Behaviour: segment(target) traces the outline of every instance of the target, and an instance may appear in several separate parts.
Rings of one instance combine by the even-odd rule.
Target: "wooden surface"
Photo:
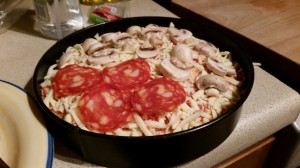
[[[250,147],[239,153],[214,166],[214,168],[262,168],[264,167],[266,160],[273,145],[276,139],[275,136],[271,136],[267,138]]]
[[[183,0],[172,0],[172,3],[179,5],[216,22],[257,42],[275,51],[300,65],[300,1],[298,0],[242,0],[244,1],[236,0],[195,0],[191,1]]]

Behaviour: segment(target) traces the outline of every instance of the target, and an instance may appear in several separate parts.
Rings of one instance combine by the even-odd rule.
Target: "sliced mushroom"
[[[187,45],[191,47],[192,45],[193,47],[196,46],[198,44],[200,44],[198,43],[202,41],[202,40],[197,38],[193,36],[189,38],[184,40],[182,43]]]
[[[163,42],[161,38],[155,37],[150,37],[150,39],[149,40],[152,45],[160,48],[161,47],[163,46]]]
[[[186,63],[194,61],[193,60],[193,56],[192,49],[186,45],[184,44],[178,44],[174,46],[171,52],[172,57],[176,57],[177,58],[181,61]]]
[[[150,26],[143,28],[141,33],[144,35],[148,33],[155,33],[160,32],[164,33],[165,31],[166,30],[162,27],[154,26]]]
[[[73,59],[73,53],[69,52],[67,52],[63,54],[60,58],[58,62],[58,68],[62,68],[63,66],[64,65],[68,63],[71,59],[72,57]]]
[[[89,55],[92,55],[93,53],[106,47],[107,47],[107,44],[105,44],[98,42],[99,43],[92,44],[87,51],[88,56]]]
[[[121,50],[124,51],[130,52],[131,53],[135,51],[135,47],[134,44],[127,42],[125,43],[121,46]]]
[[[198,53],[197,51],[192,50],[192,53],[193,59],[198,59],[199,54]]]
[[[182,42],[187,39],[192,37],[193,36],[192,32],[188,31],[190,30],[183,29],[179,29],[172,27],[168,29],[170,34],[170,39],[176,44],[180,42]]]
[[[131,34],[127,33],[121,33],[117,34],[112,40],[112,43],[114,48],[122,48],[126,43],[134,41],[134,39],[133,39]]]
[[[189,79],[190,75],[190,71],[188,70],[184,70],[177,67],[173,64],[171,63],[169,58],[165,58],[161,63],[159,66],[159,68],[161,72],[165,77],[169,77],[175,80],[180,81],[184,81]]]
[[[144,28],[142,28],[142,32],[141,33],[143,36],[144,40],[149,39],[154,37],[157,38],[161,39],[162,38],[166,31],[164,27],[152,26],[148,26]]]
[[[197,85],[198,89],[203,90],[210,88],[214,88],[221,92],[225,92],[229,90],[229,87],[227,81],[223,78],[219,76],[212,74],[208,74],[203,76],[201,76],[196,82],[196,87]]]
[[[132,35],[128,33],[120,33],[116,35],[115,35],[113,39],[112,38],[113,43],[117,44],[118,43],[126,39],[132,38]]]
[[[160,27],[156,24],[154,24],[152,23],[145,26],[147,28],[156,27]]]
[[[115,38],[118,33],[105,33],[107,34],[103,34],[101,37],[101,42],[105,43],[109,43]]]
[[[210,43],[206,42],[201,42],[203,43],[200,43],[196,46],[193,48],[200,53],[199,54],[205,55],[207,57],[215,57],[218,50],[215,46]]]
[[[207,68],[211,70],[214,73],[218,75],[223,77],[224,76],[227,74],[227,71],[225,67],[222,63],[215,61],[210,58],[207,58],[207,62],[206,64]]]
[[[141,33],[142,29],[140,26],[139,26],[133,25],[135,26],[130,26],[127,30],[126,32],[132,35],[136,35]]]
[[[179,68],[183,69],[187,69],[193,67],[192,63],[193,61],[193,52],[191,48],[184,44],[180,44],[180,43],[176,45],[175,45],[171,51],[171,62],[176,66]]]
[[[136,51],[136,55],[137,53],[138,57],[143,58],[151,58],[157,56],[160,51],[159,48],[155,47],[156,46],[151,45],[149,41],[145,41],[145,43],[137,48]]]
[[[204,93],[208,96],[210,97],[219,95],[219,90],[215,88],[209,88],[205,89],[205,92]]]
[[[236,75],[236,70],[233,66],[231,67],[225,67],[227,72],[226,74],[227,76]]]
[[[93,65],[97,65],[110,63],[115,61],[118,56],[118,55],[114,50],[110,49],[106,49],[96,52],[92,55],[88,57],[88,62]]]
[[[89,49],[91,45],[98,43],[100,42],[95,39],[91,38],[86,38],[88,39],[84,40],[85,41],[81,44],[83,49],[85,52]]]

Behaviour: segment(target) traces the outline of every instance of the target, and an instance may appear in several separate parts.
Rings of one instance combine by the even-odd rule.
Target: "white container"
[[[83,18],[81,13],[79,1],[77,0],[33,0],[36,14],[37,18],[37,22],[40,32],[44,35],[50,38],[56,39],[60,39],[72,33],[73,32],[83,28]]]

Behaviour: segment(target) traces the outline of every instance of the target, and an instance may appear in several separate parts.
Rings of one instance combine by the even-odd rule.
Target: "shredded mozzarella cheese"
[[[189,70],[191,75],[189,80],[179,82],[184,89],[187,95],[186,101],[178,106],[177,110],[168,112],[159,116],[156,120],[136,113],[133,114],[133,121],[122,127],[110,132],[106,132],[106,134],[124,136],[148,136],[172,133],[192,128],[206,123],[218,117],[236,103],[240,99],[239,87],[243,83],[236,78],[239,67],[237,63],[233,63],[231,53],[227,51],[221,51],[216,47],[216,51],[213,55],[216,59],[230,71],[231,75],[223,77],[228,83],[229,90],[225,92],[221,92],[213,96],[208,96],[203,89],[199,89],[195,86],[195,82],[202,76],[212,73],[207,67],[205,63],[207,59],[206,55],[200,52],[193,50],[193,62],[190,64],[194,67]],[[151,35],[148,35],[143,38],[139,38],[134,34],[135,39],[128,41],[135,50],[129,48],[125,49],[121,47],[113,49],[119,55],[114,61],[106,64],[93,65],[88,63],[88,59],[89,55],[86,54],[81,44],[76,44],[67,48],[64,54],[70,54],[71,58],[66,60],[62,66],[59,61],[49,67],[43,81],[40,85],[43,93],[43,103],[58,116],[67,122],[77,126],[81,129],[96,132],[86,127],[84,123],[81,119],[78,107],[78,102],[80,99],[80,95],[55,99],[52,87],[52,81],[58,70],[58,69],[70,64],[77,64],[81,66],[94,68],[101,71],[106,67],[111,67],[128,60],[138,58],[135,49],[146,42]],[[158,67],[163,59],[172,57],[171,53],[172,49],[176,44],[172,41],[168,32],[169,28],[175,28],[174,24],[170,23],[169,27],[163,27],[166,31],[165,35],[156,34],[156,38],[161,39],[161,43],[159,47],[160,52],[157,56],[145,59],[149,64],[150,68],[150,76],[153,78],[158,78],[163,76]],[[183,42],[192,49],[198,45],[208,43],[204,40],[193,36]],[[93,37],[100,42],[106,34],[102,35],[97,34]],[[112,44],[118,46],[119,44]]]

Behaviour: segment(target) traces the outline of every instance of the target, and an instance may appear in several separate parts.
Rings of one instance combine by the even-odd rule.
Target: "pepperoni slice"
[[[134,92],[133,93],[131,97],[131,101],[133,108],[134,109],[139,112],[145,114],[158,114],[175,110],[178,106],[179,105],[185,101],[186,95],[185,91],[184,90],[180,84],[175,81],[162,77],[164,78],[160,78],[154,79],[143,86],[141,89]]]
[[[126,61],[117,65],[113,67],[105,68],[102,73],[103,77],[105,83],[108,83],[113,85],[119,89],[124,90],[133,90],[139,88],[145,84],[150,78],[150,67],[148,63],[143,59],[132,59],[127,61]]]
[[[56,74],[53,80],[52,84],[54,92],[58,97],[63,97],[71,95],[78,94],[82,93],[88,89],[95,86],[95,85],[103,83],[101,72],[96,69],[87,67],[82,67],[78,65],[72,64],[74,65],[68,65],[59,70]]]
[[[112,131],[126,124],[130,118],[131,110],[130,100],[128,99],[127,94],[112,86],[108,84],[103,84],[101,85],[89,90],[84,93],[79,101],[78,105],[82,119],[86,126],[91,129],[96,130],[103,133],[108,131]]]

